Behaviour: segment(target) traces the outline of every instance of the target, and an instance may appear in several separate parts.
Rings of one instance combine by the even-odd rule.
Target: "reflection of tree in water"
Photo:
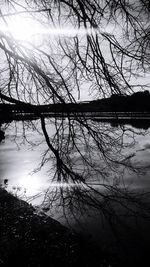
[[[110,122],[112,126],[117,127],[125,124],[130,125],[135,128],[138,129],[148,130],[150,127],[150,123],[148,119],[146,120],[143,119],[139,120],[133,120],[135,119],[127,120],[126,119],[118,120],[117,119],[112,122]]]
[[[84,228],[89,215],[99,222],[99,229],[106,232],[106,226],[101,228],[101,221],[103,220],[104,224],[108,225],[108,234],[110,230],[117,241],[117,245],[121,253],[133,253],[133,258],[140,253],[146,256],[147,250],[147,244],[145,240],[145,234],[148,238],[148,228],[150,217],[149,194],[141,190],[135,190],[126,184],[126,174],[129,170],[131,176],[133,173],[137,175],[145,170],[139,167],[136,168],[132,162],[135,154],[133,148],[136,142],[136,135],[141,134],[146,135],[146,131],[137,131],[130,127],[124,127],[117,129],[112,127],[107,124],[99,124],[82,118],[83,124],[76,120],[70,120],[68,126],[68,121],[63,120],[56,123],[59,127],[53,137],[50,137],[61,158],[61,162],[58,156],[53,158],[54,162],[55,174],[49,188],[46,193],[44,201],[42,205],[43,210],[51,214],[60,212],[59,216],[63,216],[70,225],[78,224],[79,228]],[[48,157],[42,160],[48,163]],[[97,231],[98,229],[94,229],[94,225],[92,231]],[[130,252],[130,245],[133,249]],[[134,253],[134,248],[138,252]]]
[[[126,182],[126,175],[128,172],[137,174],[143,171],[142,166],[136,166],[131,162],[135,154],[134,149],[136,142],[136,136],[141,135],[145,136],[148,132],[136,130],[131,127],[121,126],[117,128],[113,127],[106,123],[93,122],[93,121],[80,116],[79,118],[55,119],[42,119],[42,132],[37,122],[24,122],[22,127],[23,135],[22,135],[26,142],[29,142],[31,146],[35,146],[46,140],[47,146],[42,154],[41,162],[35,171],[39,171],[46,165],[49,170],[48,174],[49,178],[50,187],[47,191],[43,205],[43,209],[49,211],[57,205],[62,207],[64,214],[69,217],[72,212],[73,217],[80,212],[85,213],[82,211],[90,212],[89,208],[97,210],[106,215],[113,214],[115,208],[115,204],[119,203],[124,207],[129,208],[127,202],[134,204],[134,195],[138,200],[139,206],[142,205],[142,198],[138,196],[137,192],[133,193],[131,189]],[[40,139],[39,143],[33,140],[28,140],[26,133],[29,129],[39,132],[40,136],[44,133],[42,140]],[[134,212],[134,208],[129,210],[132,216]],[[51,169],[48,167],[53,162]],[[123,199],[127,201],[125,205]],[[16,132],[18,127],[16,123]]]
[[[49,130],[47,129],[49,125],[48,121],[42,121],[42,126],[43,130],[49,150],[46,150],[43,157],[39,168],[53,160],[53,173],[55,173],[51,180],[50,187],[45,197],[44,208],[46,210],[51,210],[53,206],[57,205],[62,207],[65,215],[72,213],[73,216],[80,213],[88,212],[89,208],[99,210],[106,216],[114,215],[112,217],[118,216],[119,213],[114,211],[117,205],[122,206],[125,212],[132,216],[140,213],[140,207],[142,212],[147,211],[147,208],[143,202],[142,195],[132,191],[128,185],[126,185],[125,176],[127,171],[131,173],[129,174],[142,172],[142,166],[135,167],[132,163],[132,159],[135,155],[132,149],[135,145],[136,140],[135,135],[140,134],[146,135],[146,131],[137,131],[130,127],[121,127],[117,129],[107,124],[101,124],[80,117],[80,118],[61,120],[55,119],[55,133],[52,135],[48,135]],[[52,159],[51,155],[53,150],[54,155]],[[50,171],[50,177],[52,174]],[[130,205],[133,205],[131,209]]]
[[[130,175],[135,174],[137,175],[145,170],[140,166],[136,167],[132,164],[132,160],[135,154],[133,149],[136,144],[136,136],[139,134],[144,136],[148,133],[144,131],[138,131],[130,127],[122,126],[117,129],[107,124],[96,123],[90,120],[85,121],[85,118],[70,120],[68,126],[68,120],[55,120],[56,132],[52,137],[50,134],[50,143],[53,139],[53,144],[58,153],[57,157],[53,158],[54,162],[55,174],[49,188],[46,193],[44,201],[42,206],[43,210],[51,214],[60,212],[60,216],[64,216],[71,225],[73,220],[82,225],[82,218],[91,216],[100,221],[104,219],[104,224],[108,224],[119,245],[124,245],[123,240],[126,240],[129,236],[134,245],[145,241],[140,237],[141,226],[141,222],[149,222],[150,217],[149,194],[140,190],[131,189],[130,185],[126,184],[126,173],[130,171]],[[49,157],[44,157],[42,163],[49,162]],[[48,127],[48,120],[44,127]],[[47,133],[45,128],[44,133]]]

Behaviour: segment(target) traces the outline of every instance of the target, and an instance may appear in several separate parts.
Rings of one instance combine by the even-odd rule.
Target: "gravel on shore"
[[[34,207],[12,195],[0,187],[0,266],[4,267],[9,266],[35,267],[42,266],[54,266],[73,267],[79,265],[83,265],[84,267],[95,266],[110,266],[101,254],[101,252],[89,247],[89,246],[81,236],[73,232],[55,220],[49,217],[43,213],[39,215]]]

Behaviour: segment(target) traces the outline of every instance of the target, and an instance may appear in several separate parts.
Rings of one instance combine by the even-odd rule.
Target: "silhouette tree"
[[[112,214],[112,207],[109,200],[118,202],[120,196],[120,203],[124,204],[123,199],[127,199],[134,203],[135,198],[127,194],[127,190],[117,187],[116,176],[124,173],[124,167],[133,171],[137,171],[131,164],[130,155],[124,155],[123,148],[133,144],[123,143],[124,136],[126,132],[134,137],[134,130],[123,128],[119,131],[108,125],[101,125],[86,118],[84,114],[70,113],[67,103],[77,103],[78,99],[85,97],[90,92],[93,98],[109,96],[113,94],[128,94],[140,87],[145,90],[148,85],[143,83],[141,79],[149,69],[149,1],[116,0],[110,1],[88,0],[74,0],[30,1],[26,0],[17,2],[7,0],[5,4],[1,6],[0,18],[2,27],[0,29],[0,49],[1,53],[0,74],[0,98],[2,103],[11,103],[34,112],[40,118],[41,128],[48,147],[41,162],[41,167],[50,160],[54,160],[55,173],[52,180],[60,183],[61,187],[55,189],[52,201],[59,195],[61,202],[72,210],[78,204],[85,202],[92,206],[98,207],[105,213]],[[63,104],[66,120],[56,118],[52,120],[44,118],[41,107],[59,103]],[[11,24],[17,18],[21,21],[32,22],[37,23],[38,30],[30,32],[27,38],[17,33],[17,28],[12,28]],[[95,189],[90,183],[94,178],[98,179],[99,187],[103,187],[105,192]],[[55,129],[54,133],[50,134],[48,128],[52,123]],[[106,182],[110,172],[114,184]],[[67,186],[73,184],[72,188]],[[142,204],[138,199],[137,203]]]

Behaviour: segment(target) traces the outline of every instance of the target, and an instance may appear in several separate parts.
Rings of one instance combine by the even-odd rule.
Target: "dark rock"
[[[5,140],[5,134],[1,129],[0,131],[0,143],[4,138]]]

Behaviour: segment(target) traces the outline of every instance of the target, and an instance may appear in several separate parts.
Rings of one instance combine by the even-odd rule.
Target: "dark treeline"
[[[54,113],[65,112],[92,112],[117,111],[129,111],[136,112],[138,111],[143,112],[150,111],[150,96],[149,91],[145,90],[147,91],[141,92],[136,92],[129,96],[125,95],[118,94],[114,94],[110,97],[97,100],[86,102],[75,103],[59,104],[39,105],[35,106],[28,104],[27,105],[9,104],[1,103],[0,106],[0,116],[3,117],[7,117],[11,116],[12,113],[33,113],[37,114],[44,113],[56,112]]]
[[[85,111],[112,111],[116,112],[118,111],[122,112],[126,111],[139,112],[145,112],[150,111],[150,104],[149,106],[150,100],[150,96],[149,91],[145,90],[147,91],[141,92],[136,92],[129,96],[130,95],[113,94],[110,98],[106,98],[89,102],[89,103],[82,104],[80,105],[82,110]]]
[[[145,90],[147,91],[141,92],[136,92],[129,96],[119,95],[115,94],[113,95],[109,98],[105,100],[106,99],[102,99],[101,102],[103,105],[105,110],[116,111],[131,111],[135,112],[139,111],[143,112],[146,111],[150,111],[150,104],[149,106],[150,100],[150,96],[149,91]]]

